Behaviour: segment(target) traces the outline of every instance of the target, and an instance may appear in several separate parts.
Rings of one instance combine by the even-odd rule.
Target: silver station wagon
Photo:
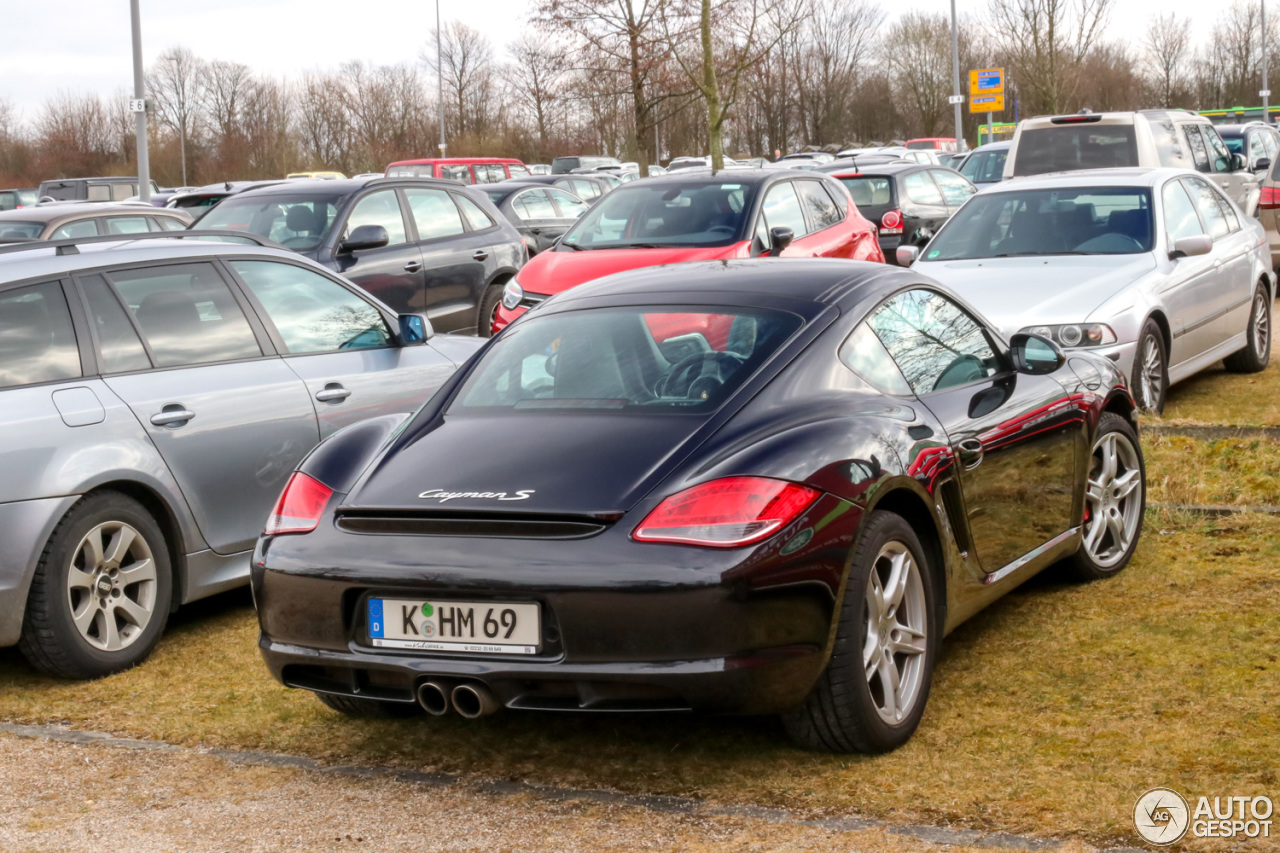
[[[158,235],[147,239],[102,238],[0,248],[0,623],[0,646],[18,644],[32,665],[63,678],[97,677],[131,665],[148,655],[176,606],[246,583],[252,546],[293,470],[319,440],[353,422],[384,414],[415,410],[483,343],[476,339],[434,334],[424,315],[397,315],[351,283],[283,249]]]

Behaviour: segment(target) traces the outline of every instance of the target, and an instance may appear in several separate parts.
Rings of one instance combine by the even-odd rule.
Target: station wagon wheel
[[[1154,320],[1148,319],[1139,335],[1134,367],[1131,373],[1131,387],[1136,400],[1142,409],[1155,414],[1160,414],[1164,407],[1168,383],[1166,349],[1160,328]]]
[[[1141,532],[1145,507],[1145,467],[1136,432],[1126,418],[1110,412],[1102,416],[1090,459],[1090,466],[1085,489],[1085,504],[1080,549],[1070,562],[1078,578],[1089,580],[1111,576],[1123,569],[1135,550]]]
[[[1256,287],[1246,328],[1246,347],[1224,359],[1224,365],[1230,372],[1245,373],[1260,372],[1266,368],[1269,362],[1271,342],[1270,328],[1271,322],[1271,302],[1269,289],[1261,283]]]
[[[33,665],[51,674],[67,678],[95,678],[123,669],[142,661],[155,646],[167,620],[172,594],[172,579],[166,539],[156,521],[143,506],[131,498],[113,491],[89,495],[74,505],[53,531],[33,578],[24,615],[20,649]]]
[[[784,724],[792,739],[805,748],[836,752],[887,752],[905,743],[917,728],[926,704],[932,678],[938,638],[933,577],[916,531],[899,515],[878,510],[865,517],[852,558],[829,662],[801,707],[783,716]]]

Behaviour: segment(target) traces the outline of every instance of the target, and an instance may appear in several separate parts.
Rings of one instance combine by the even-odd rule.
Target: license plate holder
[[[369,641],[376,648],[385,648],[455,653],[536,655],[541,647],[540,604],[527,602],[483,601],[464,601],[383,596],[372,596],[367,599],[366,610]]]

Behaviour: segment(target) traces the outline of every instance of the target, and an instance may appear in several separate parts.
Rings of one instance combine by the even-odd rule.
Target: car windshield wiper
[[[576,251],[583,251],[584,247],[577,245],[574,243],[565,242],[561,242],[559,245],[570,249]]]
[[[1075,251],[1060,251],[1056,252],[1017,252],[997,254],[989,257],[998,258],[1047,256],[1080,255],[1086,255],[1091,253]]]

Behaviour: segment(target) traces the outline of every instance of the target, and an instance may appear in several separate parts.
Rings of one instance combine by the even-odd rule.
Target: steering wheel
[[[739,366],[747,359],[735,353],[725,352],[704,352],[688,356],[677,363],[655,383],[654,394],[659,397],[677,396],[693,399],[695,388],[703,399],[723,383],[721,363],[735,368]],[[716,367],[714,375],[707,374],[706,369],[709,361]]]

